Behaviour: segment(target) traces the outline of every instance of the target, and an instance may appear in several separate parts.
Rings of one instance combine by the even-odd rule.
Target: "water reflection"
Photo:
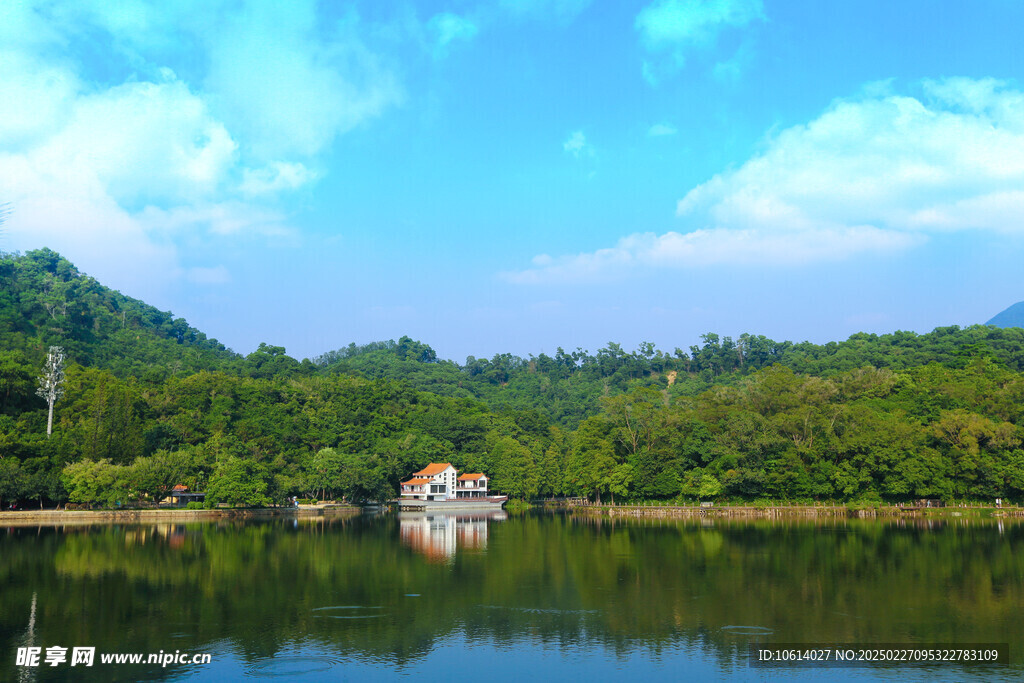
[[[793,642],[878,643],[1010,642],[1012,658],[1020,662],[1024,646],[1024,525],[1010,518],[984,523],[969,520],[819,521],[637,521],[545,515],[411,514],[359,518],[167,525],[12,529],[0,536],[0,648],[0,680],[20,680],[11,664],[17,646],[92,645],[100,652],[210,651],[228,669],[207,668],[224,681],[246,676],[297,677],[340,673],[357,680],[380,670],[398,676],[436,669],[441,657],[477,658],[495,669],[602,679],[645,672],[667,679],[680,666],[701,668],[709,677],[744,673],[748,643]],[[93,680],[151,680],[187,676],[180,671],[142,666],[92,670]],[[32,680],[63,680],[68,670],[33,671]],[[964,678],[959,668],[946,679]]]
[[[399,513],[400,536],[403,543],[432,562],[447,563],[453,559],[458,549],[467,550],[483,551],[487,548],[488,523],[507,520],[507,513],[503,511],[493,511],[488,513],[453,513],[403,512]]]

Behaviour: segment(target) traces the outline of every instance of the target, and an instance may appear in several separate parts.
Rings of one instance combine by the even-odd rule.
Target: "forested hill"
[[[104,286],[91,277],[80,273],[74,265],[55,252],[44,248],[19,256],[0,253],[0,348],[11,356],[40,366],[49,345],[62,346],[72,360],[82,365],[107,369],[122,377],[130,375],[159,381],[170,375],[223,367],[237,361],[239,357],[183,320]]]
[[[208,491],[209,501],[254,506],[294,495],[361,500],[393,497],[401,480],[431,461],[450,462],[461,470],[488,472],[495,489],[523,499],[543,494],[668,501],[696,499],[894,501],[920,498],[1024,500],[1024,329],[979,326],[939,328],[930,333],[857,334],[844,341],[822,345],[774,341],[762,336],[703,336],[701,344],[667,353],[646,342],[630,352],[613,342],[593,353],[579,349],[523,358],[508,354],[458,363],[439,359],[431,347],[409,338],[344,348],[301,362],[266,344],[243,358],[168,314],[101,286],[51,250],[0,258],[0,502],[115,504],[158,500],[177,483]],[[49,345],[61,345],[69,352],[64,393],[55,403],[52,435],[47,434],[48,405],[35,391]]]
[[[525,358],[503,353],[488,359],[469,357],[463,365],[437,359],[432,348],[405,336],[401,340],[350,346],[321,355],[312,361],[323,372],[402,381],[417,389],[447,396],[473,398],[485,401],[492,409],[536,410],[552,421],[571,428],[600,410],[600,397],[625,393],[640,386],[661,389],[668,398],[694,397],[717,385],[735,385],[750,374],[777,364],[801,374],[827,378],[866,366],[901,371],[936,363],[952,368],[963,368],[973,358],[985,358],[1014,371],[1024,370],[1024,330],[1017,328],[1002,329],[988,326],[974,326],[964,329],[951,325],[923,335],[905,331],[882,335],[859,333],[842,342],[824,344],[777,342],[766,337],[744,334],[735,340],[712,333],[702,336],[702,344],[666,353],[645,342],[635,351],[627,351],[613,341],[593,354],[578,348],[570,354],[559,348],[553,357],[545,354]]]
[[[535,410],[555,422],[571,428],[600,410],[599,398],[646,386],[657,388],[673,396],[695,396],[715,385],[731,385],[753,372],[778,364],[802,374],[824,377],[867,366],[901,371],[935,362],[961,368],[971,357],[986,357],[1013,370],[1024,371],[1024,329],[986,326],[936,328],[932,333],[855,334],[845,341],[819,344],[776,341],[761,335],[744,334],[735,339],[710,333],[703,336],[700,344],[665,352],[646,342],[630,352],[614,341],[593,353],[580,348],[524,358],[504,352],[489,359],[470,356],[463,364],[440,359],[429,345],[407,338],[344,347],[301,362],[286,355],[285,348],[265,344],[244,358],[175,316],[101,285],[54,251],[41,249],[18,256],[0,254],[0,339],[9,360],[39,367],[49,345],[60,345],[74,363],[156,383],[204,370],[261,378],[338,374],[401,381],[415,389],[455,398],[473,398],[485,401],[491,409]]]

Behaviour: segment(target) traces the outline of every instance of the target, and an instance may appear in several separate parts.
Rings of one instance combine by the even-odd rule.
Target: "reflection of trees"
[[[1024,605],[1024,526],[950,523],[939,529],[869,522],[755,522],[675,523],[527,516],[488,526],[486,547],[467,552],[461,546],[445,564],[434,563],[400,542],[399,522],[393,517],[284,522],[81,528],[67,531],[17,529],[0,538],[0,633],[9,652],[24,629],[33,591],[38,593],[36,640],[46,644],[86,642],[103,651],[156,651],[172,645],[199,651],[226,640],[246,658],[270,656],[300,638],[347,655],[403,667],[447,636],[459,633],[471,641],[513,644],[526,641],[554,646],[598,644],[616,653],[642,648],[657,652],[689,643],[727,660],[749,640],[721,629],[730,625],[762,626],[791,642],[1022,642],[1024,629],[1016,619]]]

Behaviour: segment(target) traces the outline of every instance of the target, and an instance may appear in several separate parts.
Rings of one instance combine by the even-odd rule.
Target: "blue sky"
[[[826,342],[860,331],[883,332],[982,322],[1024,296],[1024,89],[1019,31],[1024,13],[1020,2],[780,2],[753,0],[355,2],[8,0],[0,5],[0,197],[11,210],[0,245],[7,252],[51,246],[103,283],[176,314],[243,354],[265,341],[302,358],[346,345],[411,335],[456,361],[503,352],[522,355],[652,341],[663,349],[686,348],[706,332]]]

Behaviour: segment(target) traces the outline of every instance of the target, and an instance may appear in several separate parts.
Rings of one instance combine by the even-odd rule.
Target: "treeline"
[[[1002,367],[1024,372],[1024,329],[975,326],[964,329],[951,325],[926,334],[899,332],[883,335],[856,333],[846,341],[824,344],[777,342],[762,335],[742,334],[737,340],[712,333],[701,336],[702,344],[666,353],[645,341],[633,352],[612,341],[594,354],[579,348],[569,353],[559,347],[553,356],[542,354],[525,358],[505,353],[488,359],[469,357],[463,365],[437,359],[432,349],[404,336],[401,340],[346,347],[320,356],[311,361],[323,372],[402,381],[417,389],[443,395],[481,399],[494,409],[535,410],[565,429],[575,429],[581,421],[601,411],[599,397],[622,394],[644,387],[667,391],[672,399],[695,397],[715,386],[734,386],[750,375],[773,365],[782,365],[798,373],[827,378],[863,367],[903,371],[933,363],[959,369],[978,358],[988,358]]]
[[[648,342],[629,352],[613,342],[593,354],[580,349],[523,358],[508,354],[458,363],[439,359],[431,347],[409,338],[348,347],[300,362],[267,343],[243,358],[174,317],[106,289],[48,249],[0,260],[0,501],[46,505],[67,501],[111,505],[160,500],[178,483],[209,492],[209,500],[248,506],[279,502],[290,496],[368,500],[393,497],[401,480],[430,461],[449,461],[461,470],[489,472],[494,488],[518,498],[565,495],[604,500],[869,500],[1021,498],[1024,494],[1024,402],[1024,329],[942,327],[929,334],[854,335],[848,341],[821,345],[772,341],[762,336],[703,336],[701,345],[667,354]],[[34,393],[48,345],[62,345],[70,358],[64,397],[56,404],[53,437],[46,438],[46,403]]]
[[[182,378],[171,378],[156,389],[134,378],[121,379],[107,371],[73,365],[68,367],[64,398],[57,404],[53,437],[46,439],[45,407],[33,406],[0,415],[0,499],[32,500],[41,505],[66,500],[114,505],[140,499],[159,500],[177,483],[211,493],[211,501],[250,505],[280,502],[292,495],[321,498],[346,497],[356,501],[394,497],[399,481],[432,460],[450,461],[462,470],[505,472],[501,454],[504,443],[539,443],[548,438],[548,423],[533,413],[492,413],[480,402],[418,392],[400,383],[341,376],[261,379],[204,371]],[[32,377],[25,367],[14,405],[31,404]]]

